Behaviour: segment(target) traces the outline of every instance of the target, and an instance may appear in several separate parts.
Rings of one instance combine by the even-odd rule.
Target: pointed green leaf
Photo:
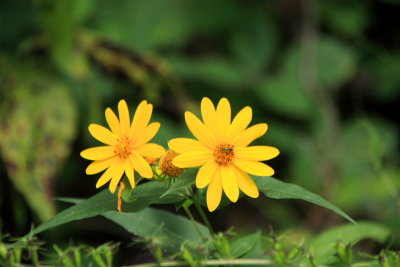
[[[137,202],[139,201],[148,205],[155,203],[172,203],[183,200],[183,196],[177,192],[171,193],[164,197],[166,191],[168,191],[168,184],[165,182],[155,181],[151,181],[153,182],[148,182],[140,185],[133,189],[130,194],[130,202]]]
[[[262,192],[268,197],[276,199],[301,199],[326,208],[329,209],[345,218],[353,223],[356,222],[345,213],[337,207],[328,201],[317,195],[297,185],[292,184],[283,182],[271,177],[262,177],[252,176],[259,189]]]
[[[115,211],[117,208],[117,194],[111,194],[109,190],[105,189],[97,194],[85,200],[79,201],[74,199],[70,200],[79,203],[59,213],[55,216],[34,229],[32,234],[37,234],[49,229],[72,221],[79,220],[96,216],[108,211]],[[134,212],[139,211],[145,208],[149,205],[155,203],[163,204],[164,203],[174,203],[184,198],[182,196],[175,194],[171,194],[162,199],[158,197],[167,190],[167,185],[161,182],[153,181],[138,185],[136,188],[131,191],[132,202],[123,204],[123,212]]]
[[[334,228],[328,230],[324,232],[318,236],[311,242],[310,247],[313,251],[315,258],[319,264],[328,264],[334,260],[335,248],[336,242],[340,241],[346,244],[354,244],[363,239],[369,238],[377,241],[381,243],[389,236],[390,232],[388,228],[382,225],[376,223],[368,222],[360,222],[356,225],[352,224],[347,224],[338,226]]]
[[[94,196],[81,202],[59,213],[53,217],[49,220],[43,223],[33,230],[31,234],[35,235],[46,230],[75,220],[79,220],[96,216],[102,213],[108,211],[117,209],[117,197],[111,194],[109,190],[105,189]]]
[[[244,256],[251,251],[256,244],[257,242],[261,240],[261,232],[257,232],[252,234],[242,237],[234,242],[231,247],[231,251],[232,255],[236,258],[239,258]]]
[[[62,197],[58,197],[60,198],[56,198],[53,200],[63,202],[71,204],[77,204],[85,200],[86,199],[78,198],[74,198]]]
[[[196,223],[196,228],[191,221],[181,216],[164,211],[151,208],[147,208],[141,211],[133,213],[119,213],[115,211],[110,211],[103,214],[103,216],[123,227],[127,231],[143,238],[152,238],[165,249],[173,251],[177,251],[182,243],[189,243],[190,245],[197,246],[202,244],[202,237],[209,238],[209,233],[206,227],[200,223]],[[203,237],[197,231],[198,229]]]
[[[334,88],[340,85],[354,75],[356,68],[356,54],[349,47],[335,39],[326,37],[320,39],[317,55],[318,59],[317,64],[317,75],[322,85],[328,89]]]

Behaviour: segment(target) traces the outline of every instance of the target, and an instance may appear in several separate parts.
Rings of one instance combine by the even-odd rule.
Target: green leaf
[[[280,113],[298,118],[305,117],[311,114],[313,105],[311,100],[301,87],[297,75],[299,74],[285,73],[275,77],[267,77],[265,80],[261,81],[258,87],[256,87],[256,92],[266,107],[273,109]]]
[[[242,237],[234,242],[231,246],[231,251],[232,255],[236,258],[240,258],[244,256],[251,251],[258,241],[259,242],[261,239],[261,234],[262,233],[259,232],[252,234]]]
[[[60,198],[55,198],[56,201],[64,202],[66,203],[73,204],[77,204],[85,200],[86,199],[78,198],[74,198],[62,197],[58,197]]]
[[[244,20],[239,24],[237,29],[233,32],[233,36],[229,43],[234,57],[243,68],[244,71],[251,72],[258,71],[271,61],[277,46],[278,35],[276,28],[276,23],[272,20],[272,16],[263,9],[256,9],[249,12],[244,11]]]
[[[40,225],[33,230],[31,234],[35,235],[49,229],[72,221],[79,220],[96,216],[102,213],[108,211],[117,209],[117,197],[111,194],[109,190],[105,189],[94,196],[88,199],[84,200],[73,206],[59,213],[55,216],[49,220]]]
[[[169,62],[180,76],[186,79],[194,81],[199,81],[210,85],[219,87],[222,89],[227,89],[232,90],[240,88],[244,84],[245,78],[240,68],[236,64],[228,59],[217,57],[212,57],[192,58],[194,59],[180,57],[170,57]]]
[[[309,116],[313,110],[313,104],[312,100],[303,88],[301,84],[299,71],[300,67],[299,52],[299,47],[295,46],[288,50],[283,60],[280,72],[273,76],[266,77],[256,88],[256,92],[264,103],[266,107],[271,108],[283,114],[284,114],[299,118]]]
[[[376,49],[376,54],[380,56],[374,58],[368,63],[369,73],[373,78],[373,85],[371,86],[379,87],[379,90],[371,90],[371,94],[373,94],[374,100],[376,96],[379,101],[386,102],[390,101],[398,96],[400,92],[399,86],[400,82],[400,67],[398,63],[400,60],[400,55],[399,51],[389,52],[383,49],[381,50]]]
[[[52,184],[56,173],[67,158],[72,148],[71,144],[76,132],[76,106],[69,93],[68,88],[45,75],[25,68],[30,66],[21,65],[19,74],[9,73],[4,77],[17,81],[7,87],[7,95],[2,102],[2,116],[0,120],[0,153],[8,171],[9,177],[18,191],[23,195],[27,203],[42,222],[54,216],[55,208],[52,199],[53,188]],[[63,99],[63,106],[54,100]]]
[[[97,15],[91,19],[91,24],[97,30],[103,33],[111,39],[128,47],[138,49],[141,51],[147,51],[158,48],[167,47],[183,47],[189,39],[196,33],[217,34],[233,25],[235,21],[241,19],[241,10],[239,4],[228,0],[220,1],[205,0],[201,1],[169,0],[170,1],[145,0],[127,1],[119,1],[118,6],[109,1],[96,1],[95,9],[92,13]]]
[[[49,229],[72,221],[79,220],[96,216],[108,211],[115,211],[117,208],[117,196],[110,193],[108,189],[106,189],[85,200],[80,201],[75,205],[61,212],[49,220],[34,229],[32,234],[37,234]],[[183,199],[182,196],[175,194],[170,194],[160,200],[160,195],[167,190],[167,185],[161,182],[153,181],[138,185],[136,188],[131,191],[132,202],[123,204],[123,212],[135,212],[144,209],[149,205],[155,203],[163,204],[164,203],[174,203]],[[77,201],[75,198],[69,201]]]
[[[370,222],[360,222],[356,225],[352,224],[341,225],[324,232],[315,238],[310,244],[310,248],[313,249],[313,253],[319,264],[329,264],[335,258],[333,258],[335,251],[335,245],[338,240],[346,244],[347,243],[354,244],[363,239],[369,238],[377,241],[381,243],[389,236],[390,232],[388,228],[379,224]]]
[[[175,179],[175,181],[171,183],[169,187],[159,198],[163,198],[168,195],[175,192],[178,192],[183,189],[195,183],[196,175],[196,174],[198,170],[197,168],[190,168],[185,170],[182,174],[182,175]]]
[[[261,100],[265,102],[265,106],[287,115],[295,117],[305,117],[313,115],[315,103],[310,96],[307,89],[304,88],[304,83],[301,82],[302,78],[301,66],[302,52],[298,44],[288,50],[282,61],[281,70],[273,76],[266,77],[256,88],[256,92],[259,96]],[[315,51],[316,77],[318,86],[324,89],[335,89],[354,75],[356,68],[356,61],[355,52],[347,46],[332,38],[322,37],[318,43]]]
[[[361,38],[363,35],[366,29],[372,21],[369,18],[369,14],[368,9],[370,5],[357,1],[322,1],[320,7],[321,5],[321,20],[330,28],[337,32],[341,35],[352,38]],[[340,16],[336,15],[340,13]]]
[[[262,177],[252,176],[259,189],[262,192],[268,197],[276,199],[301,199],[326,208],[329,209],[345,218],[353,223],[356,222],[345,213],[337,207],[331,203],[319,196],[297,185],[292,184],[283,182],[271,177]]]
[[[339,86],[353,75],[356,69],[356,62],[355,53],[348,47],[338,41],[334,39],[328,38],[324,37],[326,38],[322,38],[319,44],[317,56],[318,56],[317,74],[319,79],[323,86],[329,89]]]
[[[183,200],[184,197],[180,194],[176,192],[175,193],[171,193],[162,198],[160,196],[168,190],[168,186],[166,182],[153,181],[151,182],[144,183],[131,190],[130,195],[130,202],[135,203],[139,202],[143,205],[144,204],[147,206],[154,203],[160,203],[158,204],[167,203],[171,203]]]
[[[338,204],[350,211],[365,212],[371,212],[371,205],[388,199],[388,185],[386,179],[379,179],[375,168],[383,163],[385,158],[391,158],[396,157],[397,153],[398,139],[398,134],[394,124],[391,124],[379,119],[373,117],[367,120],[363,119],[350,120],[342,126],[342,137],[337,145],[337,157],[340,169],[342,179],[338,180],[337,190],[332,192]],[[379,175],[385,175],[393,183],[392,187],[396,188],[398,179],[390,176],[390,168],[383,168]],[[360,184],[363,184],[363,190],[359,190]]]
[[[175,0],[166,2],[161,1],[146,1],[140,0],[138,1],[121,1],[117,6],[107,1],[97,1],[94,13],[97,18],[93,21],[95,28],[103,32],[112,39],[120,43],[129,47],[141,50],[153,49],[158,46],[165,45],[176,45],[183,41],[189,33],[188,24],[182,23],[187,13],[185,4],[180,1]]]
[[[206,227],[199,223],[196,223],[196,228],[191,221],[181,216],[164,211],[151,208],[147,208],[141,211],[133,213],[119,213],[115,211],[111,211],[101,214],[105,217],[121,226],[129,232],[144,238],[154,238],[154,242],[158,243],[167,250],[177,251],[182,243],[188,243],[193,246],[198,246],[202,244],[202,238],[197,231],[197,228],[203,237],[209,238],[210,236]]]

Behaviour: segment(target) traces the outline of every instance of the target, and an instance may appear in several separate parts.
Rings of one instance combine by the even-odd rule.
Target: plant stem
[[[202,239],[202,240],[206,240],[207,239],[204,235],[200,230],[195,219],[194,218],[189,208],[185,205],[183,205],[183,207],[186,213],[190,219],[192,223],[194,226],[194,227],[199,234]]]
[[[201,262],[202,267],[203,266],[209,266],[230,265],[242,265],[251,266],[249,265],[258,266],[263,266],[274,263],[270,260],[266,259],[219,259],[217,260],[206,260]],[[141,264],[126,266],[124,267],[150,267],[167,266],[171,267],[178,266],[188,266],[188,263],[184,261],[165,261],[167,262],[155,263],[149,263]]]
[[[194,200],[194,204],[201,217],[203,221],[207,227],[211,235],[214,236],[215,234],[209,221],[206,214],[205,213],[202,207],[195,201]]]

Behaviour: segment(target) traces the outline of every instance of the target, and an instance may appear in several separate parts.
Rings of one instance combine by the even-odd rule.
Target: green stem
[[[185,205],[183,205],[183,207],[186,213],[190,219],[192,223],[193,224],[195,229],[199,234],[202,239],[202,240],[206,240],[207,239],[204,235],[200,230],[195,219],[194,218],[189,208]]]
[[[215,236],[215,234],[209,221],[202,207],[195,201],[194,200],[194,204],[201,217],[203,221],[207,227],[209,231],[212,236]]]
[[[220,259],[218,260],[206,260],[201,262],[202,267],[203,266],[209,266],[230,265],[235,265],[235,266],[239,265],[252,266],[250,265],[257,266],[263,266],[274,263],[270,260],[266,259]],[[184,261],[165,261],[167,262],[155,263],[149,263],[141,264],[126,266],[124,267],[150,267],[167,266],[171,267],[178,266],[188,266],[188,263]]]
[[[238,266],[242,265],[247,266],[264,266],[268,264],[273,264],[272,260],[264,259],[223,259],[221,260],[206,260],[201,262],[202,266],[208,266],[229,265],[233,265]],[[155,263],[148,263],[132,265],[122,266],[125,267],[167,267],[184,266],[188,266],[188,263],[184,261],[165,261],[167,262]],[[358,267],[367,266],[366,263],[356,263],[353,267],[360,266]],[[32,265],[16,264],[15,267],[32,267]],[[48,267],[51,265],[38,265],[38,267]],[[317,267],[331,267],[329,266],[321,266],[321,265]],[[306,265],[299,265],[302,266]]]

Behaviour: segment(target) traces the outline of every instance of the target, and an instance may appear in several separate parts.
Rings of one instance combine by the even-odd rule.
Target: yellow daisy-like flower
[[[148,143],[156,134],[160,127],[160,123],[154,122],[149,124],[153,107],[144,100],[138,106],[131,123],[128,107],[125,100],[120,100],[118,104],[119,120],[111,109],[107,108],[105,112],[105,117],[111,131],[103,126],[96,124],[89,124],[89,130],[92,136],[106,145],[87,149],[81,152],[81,157],[94,161],[87,167],[86,172],[89,176],[106,170],[97,181],[96,188],[99,188],[111,180],[109,188],[113,194],[123,174],[125,173],[132,187],[135,187],[134,169],[144,178],[153,178],[153,171],[149,164],[143,157],[158,158],[165,153],[164,148],[158,144]]]
[[[263,123],[247,128],[252,118],[252,109],[248,107],[243,108],[231,122],[231,108],[228,100],[224,97],[220,100],[216,109],[209,98],[203,98],[201,104],[201,112],[204,123],[197,118],[192,112],[185,112],[185,118],[187,126],[197,140],[188,138],[180,138],[172,139],[169,143],[169,147],[180,154],[173,159],[173,164],[181,168],[200,167],[196,179],[196,187],[201,188],[208,186],[206,199],[209,211],[214,211],[220,203],[223,191],[232,202],[237,202],[239,195],[239,189],[247,195],[254,198],[259,196],[258,188],[248,173],[259,176],[270,176],[274,174],[274,169],[259,161],[272,159],[279,154],[279,150],[269,146],[248,146],[251,142],[265,134],[268,128],[267,124]]]

